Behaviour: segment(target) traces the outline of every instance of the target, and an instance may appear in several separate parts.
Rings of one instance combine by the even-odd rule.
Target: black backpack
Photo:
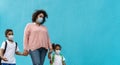
[[[7,41],[5,41],[5,48],[3,52],[3,56],[5,54],[7,46]],[[16,43],[15,52],[17,49],[17,42],[14,43]],[[0,57],[0,65],[3,65],[1,63],[2,59]]]

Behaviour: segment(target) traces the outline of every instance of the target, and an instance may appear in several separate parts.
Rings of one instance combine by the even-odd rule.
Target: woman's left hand
[[[30,53],[26,50],[24,50],[23,55],[26,56]]]

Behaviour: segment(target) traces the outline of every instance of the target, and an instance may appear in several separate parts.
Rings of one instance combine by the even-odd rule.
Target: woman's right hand
[[[49,51],[48,53],[48,57],[51,61],[51,57],[52,51]]]

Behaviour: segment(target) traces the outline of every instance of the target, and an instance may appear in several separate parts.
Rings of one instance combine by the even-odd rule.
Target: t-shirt
[[[16,50],[17,51],[19,51],[19,49],[17,45],[17,50],[16,47],[16,43],[15,42],[11,42],[7,40],[6,39],[7,44],[6,51],[4,55],[4,57],[6,57],[8,61],[3,61],[3,60],[0,62],[5,63],[9,63],[13,64],[16,63],[15,54],[15,48]],[[1,49],[5,49],[5,41],[4,41],[1,46]]]
[[[65,60],[64,56],[59,55],[55,54],[54,59],[53,65],[62,65],[62,61],[66,61]],[[52,56],[53,56],[53,55],[52,54]],[[63,57],[63,58],[62,59],[62,57]]]

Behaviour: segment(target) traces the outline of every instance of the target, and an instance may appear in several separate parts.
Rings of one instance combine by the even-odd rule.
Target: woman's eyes
[[[45,16],[38,16],[43,18]]]

